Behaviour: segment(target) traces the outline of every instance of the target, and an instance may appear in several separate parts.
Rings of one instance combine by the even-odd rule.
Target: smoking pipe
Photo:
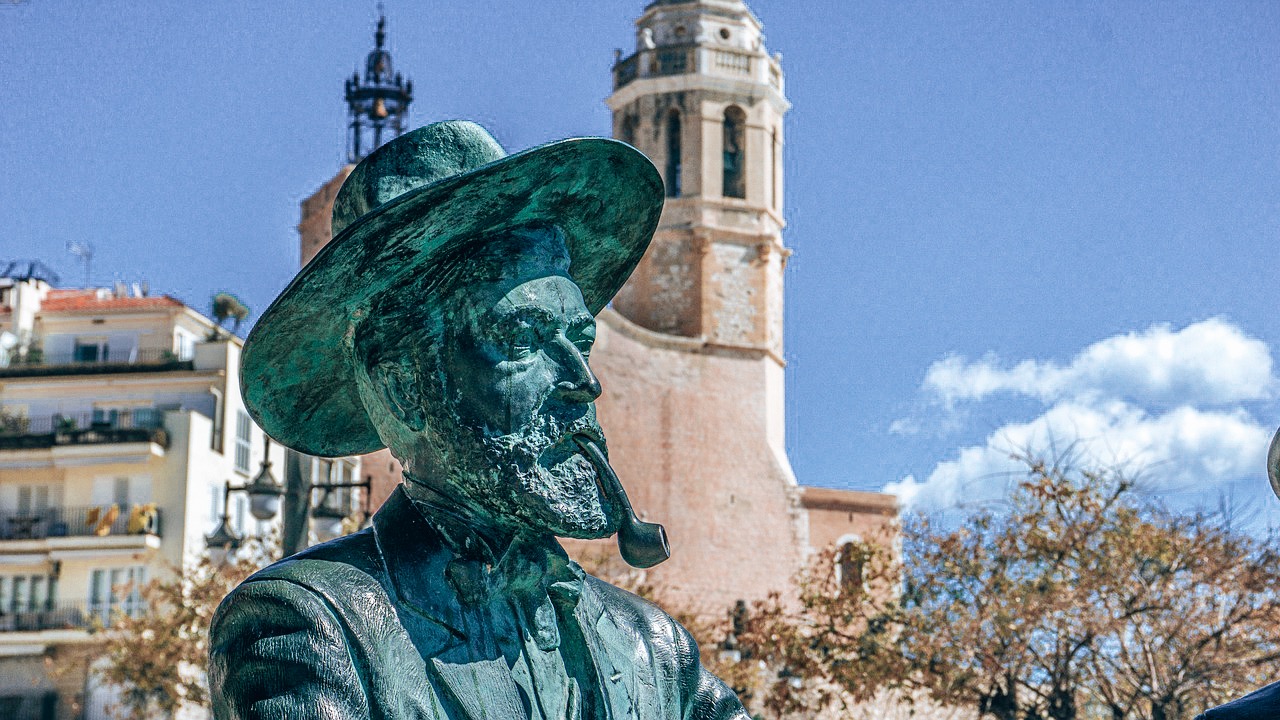
[[[636,515],[621,483],[599,447],[587,436],[575,435],[573,439],[583,451],[596,469],[601,480],[601,488],[608,502],[621,508],[623,512],[622,522],[617,532],[618,547],[621,557],[631,566],[642,569],[653,567],[669,559],[670,555],[669,541],[664,527],[660,524],[641,521]]]

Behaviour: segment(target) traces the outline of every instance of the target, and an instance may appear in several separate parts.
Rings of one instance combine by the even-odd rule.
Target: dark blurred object
[[[1207,711],[1195,719],[1197,720],[1280,720],[1280,681],[1229,703]]]

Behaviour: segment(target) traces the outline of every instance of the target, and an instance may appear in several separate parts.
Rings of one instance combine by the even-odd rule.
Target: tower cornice
[[[701,91],[723,94],[727,97],[767,100],[778,114],[784,114],[792,108],[791,102],[773,85],[761,85],[755,81],[702,75],[687,74],[652,77],[637,79],[618,89],[604,100],[612,112],[618,112],[642,97],[660,94]]]

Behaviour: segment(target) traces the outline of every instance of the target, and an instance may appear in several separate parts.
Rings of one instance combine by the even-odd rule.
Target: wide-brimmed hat
[[[513,227],[552,224],[562,229],[570,258],[569,275],[580,288],[589,311],[597,314],[621,287],[643,255],[657,225],[664,198],[662,180],[649,159],[627,144],[604,138],[571,138],[510,155],[480,126],[463,120],[432,124],[399,137],[369,155],[351,172],[334,201],[333,240],[310,261],[262,315],[245,342],[240,372],[243,400],[253,420],[278,442],[312,456],[331,457],[365,454],[384,447],[358,395],[352,338],[355,320],[378,295],[401,284],[408,274],[429,274],[442,252]]]

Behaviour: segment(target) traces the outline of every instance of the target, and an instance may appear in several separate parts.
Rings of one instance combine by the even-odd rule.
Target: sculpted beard
[[[473,501],[499,516],[515,519],[518,524],[546,531],[558,536],[585,539],[606,537],[615,530],[607,504],[602,500],[598,487],[596,470],[571,439],[576,434],[587,435],[603,447],[603,433],[594,416],[594,408],[573,408],[549,401],[524,429],[505,435],[490,435],[480,429],[463,426],[456,417],[438,418],[456,428],[447,456],[452,469],[450,481]]]

